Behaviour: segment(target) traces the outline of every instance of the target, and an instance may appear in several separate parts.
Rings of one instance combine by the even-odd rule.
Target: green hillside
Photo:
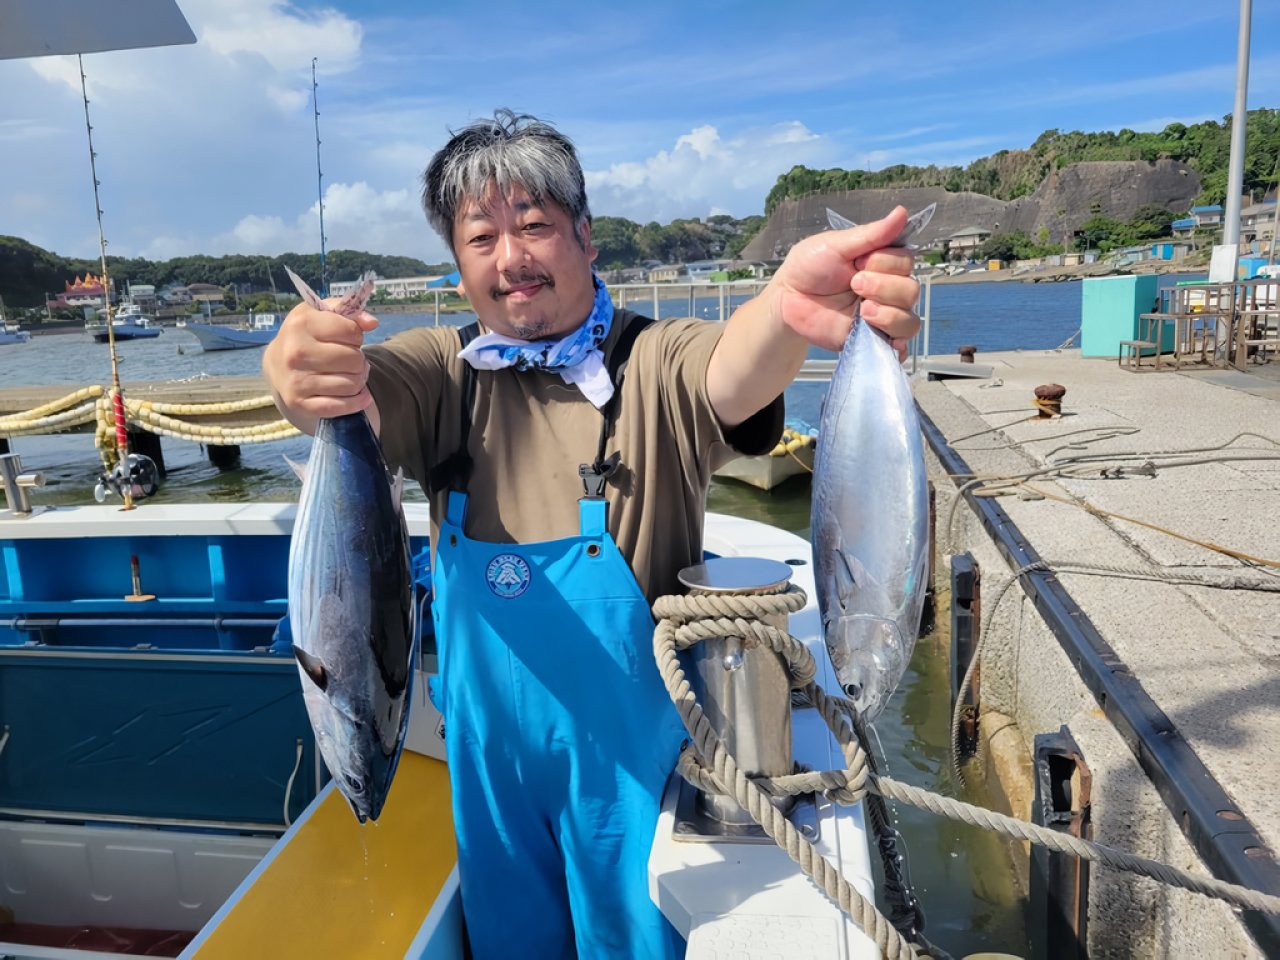
[[[942,187],[950,192],[973,192],[1009,201],[1034,192],[1051,172],[1077,162],[1107,160],[1154,160],[1166,158],[1184,162],[1200,175],[1202,191],[1197,203],[1223,203],[1226,195],[1230,154],[1231,116],[1221,123],[1209,121],[1189,126],[1174,122],[1158,132],[1142,133],[1127,129],[1096,133],[1045,131],[1028,150],[1003,151],[974,161],[967,166],[923,167],[896,165],[873,172],[858,170],[813,170],[799,165],[780,177],[766,198],[765,211],[769,215],[783,199],[844,190],[898,187]],[[1243,191],[1260,196],[1277,188],[1277,159],[1280,154],[1280,109],[1257,109],[1248,113]]]

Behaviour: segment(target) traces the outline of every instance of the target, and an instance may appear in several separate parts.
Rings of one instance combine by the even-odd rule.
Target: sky
[[[1229,0],[1081,0],[1067,5],[1004,0],[965,5],[924,0],[911,4],[662,0],[628,4],[493,0],[477,3],[378,0],[286,3],[275,0],[177,0],[198,41],[192,45],[90,54],[84,59],[108,253],[159,260],[182,255],[318,253],[320,236],[312,62],[316,64],[326,249],[354,249],[437,262],[450,259],[445,244],[428,226],[419,204],[420,173],[451,132],[504,106],[551,121],[578,145],[592,213],[665,223],[676,217],[760,214],[775,179],[793,166],[878,169],[891,164],[965,164],[1003,149],[1025,149],[1045,130],[1147,130],[1224,118],[1234,110],[1240,5]],[[17,236],[62,256],[97,258],[98,242],[80,79],[74,56],[0,61],[0,235]],[[1280,108],[1280,0],[1252,0],[1248,107]]]

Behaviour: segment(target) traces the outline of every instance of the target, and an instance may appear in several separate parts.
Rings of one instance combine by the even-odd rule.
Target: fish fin
[[[285,271],[303,300],[311,306],[320,309],[325,309],[320,297],[310,287],[310,286],[285,264]]]
[[[307,469],[305,464],[295,461],[286,455],[284,459],[298,478],[305,483],[307,474]]]
[[[391,490],[394,507],[398,510],[402,503],[404,484],[404,474],[402,468],[397,468],[395,475],[390,479]]]
[[[910,247],[909,241],[927,226],[935,212],[937,205],[935,201],[919,211],[910,215],[903,230],[891,245]],[[832,229],[840,230],[852,228],[859,225],[827,207],[826,211],[828,223]]]
[[[826,212],[829,226],[833,229],[839,230],[852,228],[858,226],[855,222],[841,215],[827,207]]]
[[[326,691],[328,683],[328,674],[321,660],[301,649],[298,645],[294,644],[292,650],[295,659],[304,672],[321,691]]]
[[[834,567],[837,595],[841,608],[847,615],[850,611],[850,603],[854,592],[860,584],[866,570],[857,558],[842,550],[837,550],[836,555],[838,561]]]

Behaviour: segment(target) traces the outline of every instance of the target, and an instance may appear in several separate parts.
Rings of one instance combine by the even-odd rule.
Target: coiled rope
[[[123,406],[129,426],[156,434],[208,445],[239,445],[270,442],[300,435],[300,431],[283,418],[269,422],[242,426],[195,422],[183,418],[204,418],[234,415],[275,406],[270,394],[241,400],[203,403],[173,403],[124,397]],[[29,410],[0,417],[0,438],[64,432],[91,423],[95,424],[95,445],[107,469],[114,466],[118,453],[115,435],[114,405],[116,392],[99,385],[91,385]]]
[[[35,434],[60,432],[91,422],[95,419],[95,401],[105,393],[101,386],[94,385],[76,391],[27,411],[0,417],[0,436],[11,437]]]
[[[731,796],[802,869],[828,897],[866,933],[887,960],[920,957],[920,950],[941,958],[945,953],[920,936],[913,945],[835,869],[771,802],[771,797],[822,792],[833,802],[852,805],[871,792],[961,822],[1149,878],[1250,909],[1280,914],[1280,897],[1211,878],[1202,877],[1162,863],[1054,831],[878,775],[870,771],[865,749],[858,741],[848,719],[856,713],[851,701],[827,696],[814,681],[817,666],[807,648],[790,634],[760,622],[760,618],[795,612],[808,602],[803,590],[791,585],[776,594],[725,594],[659,597],[653,608],[657,623],[653,638],[654,655],[669,694],[691,739],[691,748],[682,753],[677,769],[697,789]],[[780,777],[748,777],[740,769],[700,707],[676,653],[710,637],[739,637],[747,646],[766,645],[782,657],[792,672],[792,682],[818,711],[837,740],[847,765],[843,770],[807,772]]]

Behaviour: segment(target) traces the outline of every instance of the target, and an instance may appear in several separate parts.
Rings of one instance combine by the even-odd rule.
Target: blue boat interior
[[[0,757],[0,807],[10,816],[48,816],[88,822],[127,819],[223,829],[282,829],[307,806],[327,779],[305,710],[286,627],[289,535],[221,535],[0,539],[0,735],[9,734]],[[413,540],[424,656],[435,654],[431,630],[429,553],[425,536]],[[136,557],[141,593],[154,599],[134,599],[132,558]]]

